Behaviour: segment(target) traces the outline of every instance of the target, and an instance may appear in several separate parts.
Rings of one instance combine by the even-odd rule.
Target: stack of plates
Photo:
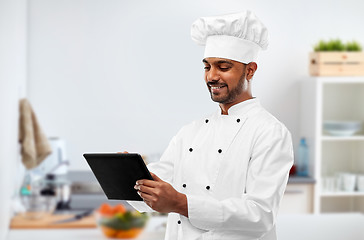
[[[324,121],[323,127],[325,131],[331,135],[336,136],[351,136],[361,130],[362,124],[360,121]]]

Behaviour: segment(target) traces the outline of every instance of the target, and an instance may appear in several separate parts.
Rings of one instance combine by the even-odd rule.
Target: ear
[[[257,64],[254,62],[250,62],[250,63],[246,65],[246,78],[247,80],[251,80],[251,79],[255,73],[257,69]]]

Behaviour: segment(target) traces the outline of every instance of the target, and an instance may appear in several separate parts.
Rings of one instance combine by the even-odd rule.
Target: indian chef
[[[257,57],[259,50],[268,48],[267,29],[257,17],[250,11],[218,16],[198,18],[193,24],[191,31],[192,39],[198,44],[205,46],[203,64],[205,73],[204,79],[212,100],[219,105],[215,113],[185,126],[175,135],[159,161],[148,165],[155,181],[142,179],[136,182],[135,188],[144,201],[140,204],[130,202],[135,208],[142,211],[148,208],[163,213],[169,213],[165,239],[172,240],[219,239],[230,240],[261,239],[268,240],[277,239],[275,228],[277,212],[287,183],[289,171],[293,163],[293,151],[290,133],[284,125],[261,106],[258,98],[253,97],[251,89],[253,76],[257,70]]]

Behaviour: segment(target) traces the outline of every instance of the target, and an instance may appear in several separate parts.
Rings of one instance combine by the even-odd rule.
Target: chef
[[[197,43],[206,46],[203,61],[205,73],[204,79],[212,100],[220,105],[217,112],[183,127],[172,140],[159,162],[147,165],[155,181],[142,179],[136,182],[135,188],[143,199],[145,206],[130,203],[138,210],[145,210],[146,205],[157,212],[169,213],[165,239],[174,240],[215,239],[234,240],[257,239],[271,240],[276,238],[275,226],[278,209],[287,183],[289,171],[293,163],[293,155],[291,135],[284,125],[262,107],[258,99],[252,96],[251,87],[253,76],[257,69],[257,57],[259,50],[267,48],[267,29],[251,11],[246,11],[238,13],[211,17],[202,17],[194,22],[191,29],[192,39]]]

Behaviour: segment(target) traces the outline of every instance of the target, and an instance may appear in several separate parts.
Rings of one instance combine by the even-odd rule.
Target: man
[[[249,11],[239,13],[198,19],[192,26],[192,39],[198,43],[205,45],[205,53],[203,61],[205,72],[204,78],[213,101],[219,103],[219,111],[208,117],[194,122],[182,128],[172,140],[159,162],[147,165],[155,181],[142,179],[136,182],[135,188],[148,206],[158,212],[169,213],[166,234],[166,239],[190,240],[195,239],[276,239],[275,228],[275,221],[279,205],[287,183],[289,170],[293,162],[293,152],[290,134],[283,124],[262,108],[257,99],[252,97],[251,88],[252,77],[257,69],[256,59],[259,50],[267,47],[267,31],[263,24]],[[141,206],[131,203],[136,209],[143,210]]]

